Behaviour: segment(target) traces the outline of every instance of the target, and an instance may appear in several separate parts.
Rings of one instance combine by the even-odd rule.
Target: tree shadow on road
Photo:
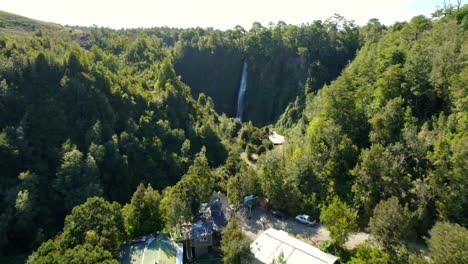
[[[309,226],[296,222],[294,218],[290,217],[284,220],[279,219],[272,216],[270,212],[265,209],[261,207],[254,207],[251,213],[250,218],[246,215],[243,216],[242,223],[243,229],[258,235],[263,231],[271,227],[280,230],[284,231],[294,236],[298,235],[304,238],[308,238],[319,234],[319,230],[321,226],[317,224],[313,226]]]

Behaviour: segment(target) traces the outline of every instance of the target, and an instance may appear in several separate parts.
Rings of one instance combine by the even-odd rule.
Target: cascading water
[[[239,118],[240,121],[242,121],[243,108],[244,100],[244,96],[246,91],[247,85],[247,63],[244,61],[243,65],[241,81],[238,95],[237,106],[237,112],[236,117]]]

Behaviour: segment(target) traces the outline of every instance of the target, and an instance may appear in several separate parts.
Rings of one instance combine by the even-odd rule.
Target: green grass
[[[2,11],[0,11],[0,35],[13,36],[17,36],[21,37],[23,36],[27,36],[34,32],[39,30],[46,31],[58,31],[66,27],[57,24],[39,21],[10,13]]]

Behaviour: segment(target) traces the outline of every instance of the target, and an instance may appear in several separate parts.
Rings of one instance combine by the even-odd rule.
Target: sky
[[[298,24],[311,22],[315,20],[324,20],[336,13],[341,15],[349,20],[353,20],[359,25],[364,25],[370,18],[378,18],[382,24],[390,25],[397,21],[406,21],[417,15],[422,14],[428,16],[438,7],[442,6],[444,0],[228,0],[86,0],[0,0],[0,10],[44,21],[68,25],[90,26],[94,25],[115,28],[115,29],[126,28],[166,26],[183,28],[192,27],[211,27],[224,30],[240,25],[249,30],[253,22],[259,22],[265,26],[270,22],[284,21],[289,24]],[[457,0],[451,0],[453,4]],[[466,4],[468,0],[462,0]]]

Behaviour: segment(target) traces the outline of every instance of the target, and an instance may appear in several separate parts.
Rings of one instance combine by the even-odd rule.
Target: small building
[[[130,241],[122,246],[122,250],[120,264],[152,264],[156,263],[177,264],[183,264],[183,245],[179,243],[175,243],[168,235],[158,235],[156,238],[152,235],[147,235]]]
[[[190,253],[189,256],[194,257],[205,254],[211,251],[216,241],[216,238],[221,236],[224,229],[227,225],[233,211],[226,197],[223,193],[219,192],[211,197],[207,203],[202,203],[199,209],[198,215],[190,228],[188,241]]]
[[[286,232],[270,228],[260,234],[250,247],[251,251],[254,255],[258,263],[272,263],[273,260],[277,259],[282,252],[287,264],[299,264],[303,263],[314,264],[334,264],[338,262],[338,257],[332,255],[324,252],[317,248],[293,237],[288,235]]]
[[[275,131],[273,131],[268,137],[271,142],[275,145],[281,145],[285,143],[285,137],[279,134]]]
[[[195,222],[192,225],[190,229],[190,248],[191,252],[190,252],[192,256],[199,256],[207,253],[211,251],[213,246],[213,222],[209,219],[201,218],[197,218]]]

